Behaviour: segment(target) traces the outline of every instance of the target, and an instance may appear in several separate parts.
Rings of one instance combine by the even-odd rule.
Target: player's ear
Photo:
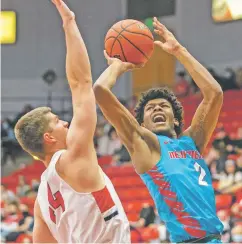
[[[44,133],[43,138],[44,138],[44,142],[48,144],[52,144],[56,142],[56,140],[49,132],[45,132],[47,133]]]
[[[175,117],[174,119],[174,125],[178,127],[179,126],[179,122]]]

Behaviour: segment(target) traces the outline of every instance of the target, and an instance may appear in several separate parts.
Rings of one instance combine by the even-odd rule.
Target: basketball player
[[[136,119],[121,104],[111,91],[118,77],[125,72],[136,67],[128,63],[124,63],[117,59],[108,57],[105,53],[109,66],[100,77],[94,85],[94,92],[98,103],[107,120],[113,125],[130,154],[134,167],[148,188],[158,210],[159,216],[166,224],[172,242],[220,242],[220,237],[223,227],[216,215],[215,200],[211,177],[207,166],[202,156],[204,150],[216,126],[223,101],[223,93],[219,85],[210,74],[175,38],[172,33],[154,17],[155,32],[164,39],[164,42],[156,41],[156,45],[175,57],[181,62],[193,78],[203,94],[203,99],[195,114],[190,127],[182,132],[183,109],[180,103],[172,92],[166,88],[160,88],[152,89],[144,93],[138,103],[136,110]]]
[[[76,24],[74,15],[62,0],[52,0],[62,17],[67,46],[66,65],[67,76],[72,94],[74,117],[68,130],[68,123],[61,120],[47,108],[38,108],[28,113],[19,120],[15,128],[16,137],[23,149],[32,155],[41,159],[47,168],[41,176],[41,182],[34,210],[34,224],[33,239],[34,243],[130,243],[130,234],[128,221],[118,197],[111,182],[99,167],[93,141],[94,132],[97,120],[95,98],[92,88],[92,80],[89,60],[86,48]]]

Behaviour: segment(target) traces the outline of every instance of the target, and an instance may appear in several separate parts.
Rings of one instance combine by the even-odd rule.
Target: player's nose
[[[154,111],[162,111],[162,109],[160,105],[158,104],[154,107]]]

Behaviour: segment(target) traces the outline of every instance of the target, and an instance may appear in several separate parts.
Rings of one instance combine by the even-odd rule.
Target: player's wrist
[[[76,24],[74,12],[73,15],[67,16],[63,18],[63,27],[64,29],[68,28],[69,25],[73,23]]]
[[[116,61],[114,61],[111,65],[114,70],[115,70],[115,74],[118,76],[119,76],[126,72],[125,66],[124,65],[122,61],[118,60]]]
[[[187,56],[188,52],[186,48],[184,46],[180,45],[178,49],[177,49],[175,53],[174,51],[174,56],[179,60],[181,58],[183,58]]]

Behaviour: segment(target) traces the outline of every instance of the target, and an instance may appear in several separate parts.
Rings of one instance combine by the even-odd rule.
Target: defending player
[[[93,142],[93,138],[97,120],[95,98],[92,87],[92,80],[89,60],[86,48],[76,24],[74,15],[62,0],[53,0],[62,18],[65,33],[67,50],[66,61],[67,76],[72,94],[73,108],[74,115],[69,130],[68,123],[61,120],[47,108],[38,108],[28,113],[19,120],[15,128],[15,134],[23,149],[32,155],[41,159],[47,168],[42,175],[34,212],[34,224],[33,239],[34,243],[130,243],[129,224],[119,199],[111,182],[99,167]]]
[[[128,63],[122,63],[119,59],[109,58],[105,52],[109,66],[95,83],[94,90],[97,102],[106,118],[115,128],[122,141],[130,153],[134,167],[148,188],[158,210],[160,218],[165,221],[172,242],[220,242],[220,237],[223,227],[216,215],[215,200],[211,177],[207,166],[202,156],[204,150],[216,126],[223,101],[223,93],[220,86],[209,73],[175,38],[172,33],[154,17],[155,32],[163,38],[164,42],[156,41],[155,44],[178,59],[190,74],[200,89],[203,95],[203,99],[195,114],[190,127],[186,131],[182,131],[183,109],[180,103],[172,92],[166,88],[151,89],[143,94],[136,108],[136,120],[120,103],[111,91],[118,77],[125,72],[136,67]]]

